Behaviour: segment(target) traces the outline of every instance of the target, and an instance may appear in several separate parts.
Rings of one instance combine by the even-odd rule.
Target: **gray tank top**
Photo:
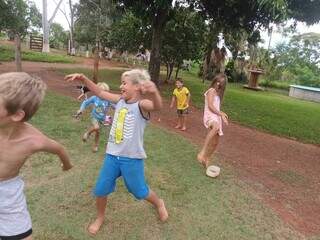
[[[147,119],[143,116],[139,107],[139,102],[131,103],[126,103],[124,99],[120,99],[116,105],[113,123],[110,131],[109,136],[106,153],[112,155],[133,158],[142,159],[146,159],[146,154],[144,150],[143,143],[144,131],[147,121]]]

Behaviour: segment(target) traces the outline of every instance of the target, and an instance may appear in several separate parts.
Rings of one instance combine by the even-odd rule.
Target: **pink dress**
[[[221,136],[223,135],[222,126],[222,120],[221,116],[219,116],[211,111],[210,110],[208,106],[208,102],[207,97],[208,92],[213,90],[213,88],[209,88],[204,94],[205,98],[205,102],[204,113],[203,122],[205,127],[209,129],[210,125],[213,121],[217,123],[219,127],[218,135]],[[213,104],[215,108],[219,111],[220,111],[220,97],[217,95],[215,95],[213,100]]]

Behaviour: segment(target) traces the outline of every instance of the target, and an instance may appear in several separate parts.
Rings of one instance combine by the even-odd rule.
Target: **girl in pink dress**
[[[220,105],[222,101],[227,81],[227,78],[225,74],[220,73],[214,77],[210,86],[208,90],[204,93],[205,99],[204,117],[203,118],[204,125],[208,130],[203,147],[197,156],[198,161],[206,168],[209,166],[209,161],[211,157],[216,149],[219,141],[219,137],[223,135],[222,128],[222,122],[224,122],[227,126],[228,122],[228,116],[224,112],[220,111]]]

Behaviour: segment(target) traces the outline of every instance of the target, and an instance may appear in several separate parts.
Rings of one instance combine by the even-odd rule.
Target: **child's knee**
[[[100,127],[98,125],[94,125],[93,128],[93,130],[97,132],[98,134]]]
[[[215,123],[210,123],[209,127],[211,132],[216,133],[218,133],[219,129],[219,126]]]
[[[147,198],[149,194],[149,189],[147,188],[143,189],[141,189],[137,191],[138,190],[132,191],[131,192],[137,200],[143,200]]]

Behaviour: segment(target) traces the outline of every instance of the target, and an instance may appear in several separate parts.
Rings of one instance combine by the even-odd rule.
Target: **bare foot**
[[[96,235],[104,221],[104,219],[97,218],[94,222],[89,225],[88,229],[87,229],[90,234],[92,235]]]
[[[87,141],[89,137],[89,133],[87,132],[85,132],[82,137],[82,141],[85,142]]]
[[[176,125],[175,128],[178,129],[182,127],[180,125]]]
[[[186,127],[182,127],[181,129],[182,131],[186,131],[188,129]]]
[[[92,148],[92,152],[97,152],[98,150],[98,146],[93,146]]]
[[[200,164],[205,168],[206,168],[207,163],[205,162],[207,162],[205,158],[199,153],[197,156],[197,159]]]
[[[165,206],[164,202],[161,198],[159,201],[160,201],[160,206],[158,208],[159,217],[162,222],[165,222],[168,218],[168,213]]]

